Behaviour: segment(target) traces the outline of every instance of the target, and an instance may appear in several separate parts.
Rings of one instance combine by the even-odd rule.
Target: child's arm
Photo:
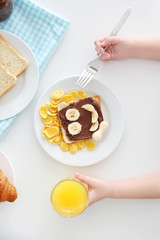
[[[133,44],[133,46],[132,57],[142,58],[146,58],[151,59],[160,60],[160,38],[150,38],[146,39],[134,39]]]
[[[144,58],[160,60],[160,38],[133,39],[125,38],[117,36],[113,37],[106,36],[104,37],[99,39],[94,42],[95,46],[95,48],[98,54],[101,52],[102,54],[101,60],[105,61],[114,60],[120,60],[130,58],[132,57],[137,58]],[[106,46],[107,48],[108,49],[104,50]]]
[[[89,205],[90,205],[104,198],[120,198],[124,199],[129,198],[127,199],[154,198],[160,198],[160,172],[148,175],[135,178],[127,179],[128,180],[110,181],[112,182],[97,179],[82,175],[78,173],[76,174],[76,178],[85,183],[89,186]]]

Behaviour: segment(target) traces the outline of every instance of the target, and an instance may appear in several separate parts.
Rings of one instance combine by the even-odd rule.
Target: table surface
[[[15,176],[15,183],[18,193],[18,199],[12,204],[4,204],[0,206],[0,239],[5,240],[28,240],[56,239],[61,240],[72,239],[98,239],[123,240],[134,239],[139,240],[143,239],[147,240],[151,239],[158,240],[160,232],[159,226],[160,218],[160,200],[125,200],[105,199],[91,206],[81,215],[75,218],[67,219],[60,216],[54,211],[50,202],[50,191],[58,181],[67,177],[72,177],[76,171],[95,177],[110,180],[114,180],[133,177],[154,172],[160,169],[160,94],[160,63],[156,61],[140,59],[132,59],[102,63],[100,72],[96,76],[108,85],[118,96],[125,110],[125,130],[121,141],[118,147],[107,159],[93,166],[80,168],[63,165],[50,157],[41,149],[34,132],[33,117],[36,104],[43,91],[55,81],[67,76],[81,74],[87,63],[96,56],[93,43],[95,39],[109,33],[123,12],[129,5],[133,10],[128,20],[119,34],[128,37],[147,37],[160,36],[160,29],[159,25],[160,19],[160,4],[158,0],[149,1],[99,0],[76,1],[72,0],[65,1],[61,0],[36,0],[36,2],[69,20],[71,23],[64,37],[49,63],[43,76],[40,80],[40,84],[37,93],[30,105],[22,112],[0,144],[0,148],[9,158],[13,165]]]

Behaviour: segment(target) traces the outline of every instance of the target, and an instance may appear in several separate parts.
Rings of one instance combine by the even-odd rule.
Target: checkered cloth
[[[0,29],[5,30],[11,32],[15,34],[25,41],[32,50],[37,60],[39,66],[40,76],[43,72],[48,62],[50,57],[54,51],[57,45],[61,39],[66,29],[69,24],[69,22],[55,15],[47,10],[28,0],[12,0],[13,4],[13,11],[10,17],[6,20],[0,23]],[[14,121],[17,117],[17,115],[11,118],[0,122],[0,140],[4,136],[7,131],[9,127]]]

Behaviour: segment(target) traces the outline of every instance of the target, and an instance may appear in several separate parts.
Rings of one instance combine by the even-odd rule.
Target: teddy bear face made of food
[[[100,99],[99,95],[95,95],[97,96],[90,97],[83,99],[78,99],[75,101],[68,104],[67,104],[63,102],[59,104],[58,109],[61,124],[61,128],[63,136],[64,141],[67,143],[75,142],[81,140],[92,139],[92,137],[93,133],[97,131],[99,128],[101,122],[103,122],[103,117],[100,104]]]

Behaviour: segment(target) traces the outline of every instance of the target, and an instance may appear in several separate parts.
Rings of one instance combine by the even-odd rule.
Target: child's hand
[[[106,181],[101,180],[93,178],[77,173],[75,174],[76,178],[81,181],[88,185],[88,190],[89,200],[88,205],[90,205],[102,199],[110,196],[110,183]]]
[[[155,198],[160,199],[160,172],[134,178],[127,179],[115,181],[111,181],[111,182],[97,179],[82,175],[83,174],[76,173],[76,178],[85,183],[88,185],[89,200],[89,204],[87,205],[90,205],[104,198],[134,199],[142,199],[140,198],[147,199],[145,198],[151,199]]]
[[[95,51],[96,49],[98,56],[101,52],[102,53],[101,60],[105,61],[114,60],[120,60],[132,57],[133,49],[133,39],[123,38],[118,36],[114,36],[110,37],[111,36],[106,36],[99,39],[94,42],[95,46]],[[104,49],[107,47],[107,48],[105,51]]]

